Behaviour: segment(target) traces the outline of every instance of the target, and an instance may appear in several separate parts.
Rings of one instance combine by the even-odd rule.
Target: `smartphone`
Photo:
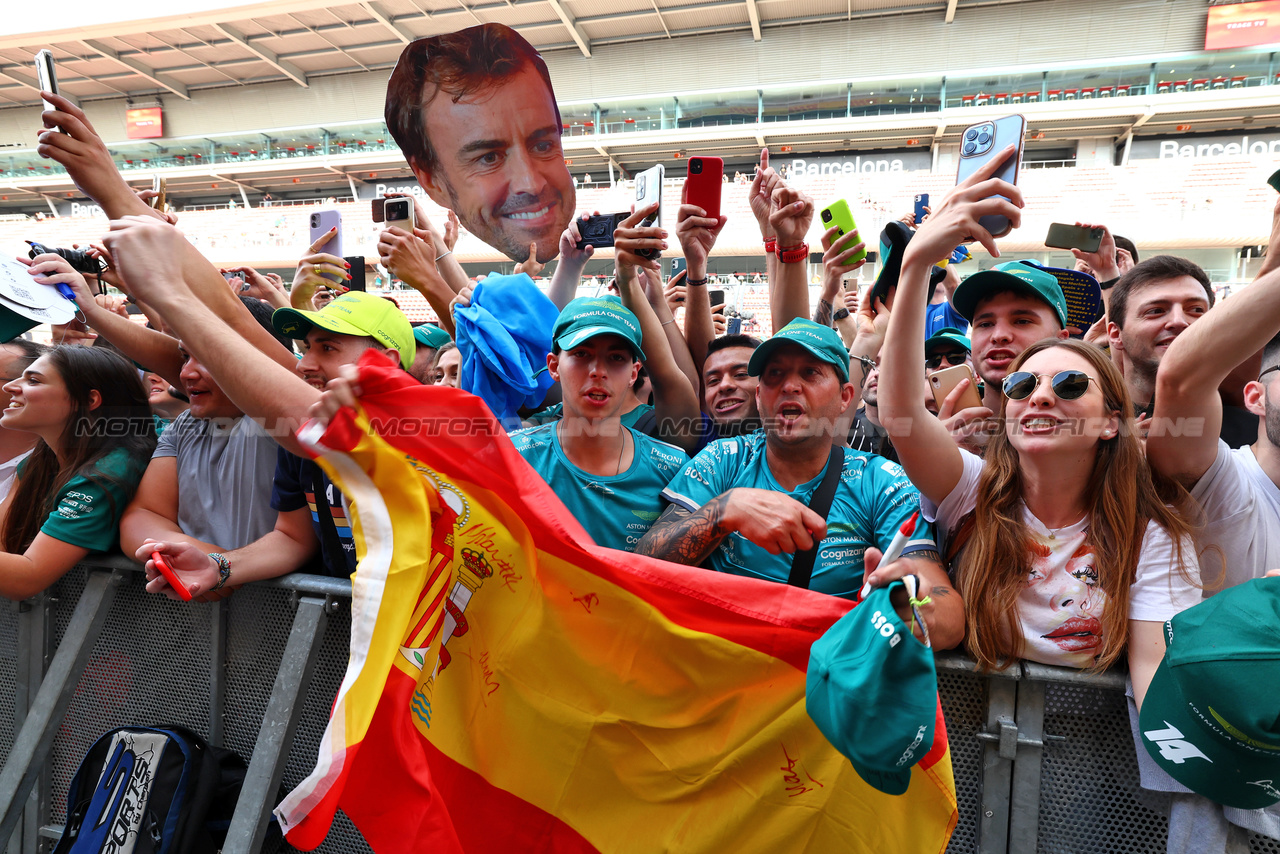
[[[346,283],[346,287],[350,290],[355,291],[366,291],[366,273],[365,260],[364,256],[347,256],[343,258],[350,266],[351,279]]]
[[[382,223],[385,219],[384,206],[387,199],[381,195],[371,200],[371,218],[373,223]]]
[[[924,218],[929,212],[924,209],[930,205],[929,194],[915,194],[914,201],[914,215],[916,227],[920,226]]]
[[[661,226],[662,187],[665,176],[665,168],[661,163],[638,174],[635,179],[635,210],[639,210],[657,203],[658,207],[653,215],[642,220],[640,225],[644,227]],[[638,250],[637,254],[650,259],[659,257],[660,251],[655,249]]]
[[[384,211],[384,220],[388,227],[399,227],[412,234],[415,226],[415,214],[414,199],[407,197],[385,198]]]
[[[984,165],[1001,154],[1008,145],[1015,145],[1015,150],[1002,164],[993,177],[1017,185],[1024,148],[1026,121],[1022,115],[1014,114],[997,119],[976,124],[966,128],[962,136],[957,184],[966,179]],[[985,215],[978,222],[994,237],[1001,237],[1009,233],[1011,225],[1007,218],[1001,215]]]
[[[834,226],[838,227],[837,238],[834,245],[842,242],[845,235],[850,234],[856,230],[856,224],[845,200],[838,200],[820,211],[822,226],[824,231]],[[865,248],[849,259],[849,263],[854,263],[866,259],[867,255]],[[822,263],[820,254],[816,263]]]
[[[154,568],[162,575],[183,601],[190,601],[193,597],[189,590],[178,577],[174,571],[169,567],[164,558],[158,551],[152,551],[151,555]]]
[[[167,208],[167,178],[160,176],[153,176],[152,191],[157,194],[151,199],[150,204],[152,208],[164,212]]]
[[[42,49],[34,57],[39,88],[54,94],[60,94],[57,80],[55,64],[51,52],[47,49]],[[55,105],[46,100],[43,101],[45,110],[54,110],[58,109]],[[65,129],[59,128],[59,132],[66,133]]]
[[[1075,248],[1087,253],[1097,253],[1105,230],[1100,227],[1093,228],[1059,223],[1052,223],[1049,227],[1048,233],[1045,239],[1045,245],[1049,247],[1067,249]]]
[[[343,256],[342,245],[342,236],[341,215],[339,211],[331,209],[327,209],[311,213],[309,218],[310,238],[312,245],[333,228],[337,228],[336,233],[328,240],[319,246],[317,251],[339,257]],[[324,277],[336,282],[343,282],[343,277],[334,273],[322,273]]]
[[[1267,183],[1278,192],[1280,192],[1280,170],[1276,170],[1269,178]]]
[[[965,364],[946,368],[931,374],[928,378],[935,402],[940,409],[946,398],[963,379],[970,379],[970,384],[963,393],[956,407],[955,412],[974,407],[981,407],[983,403],[977,389],[977,381],[969,365]]]
[[[721,289],[708,290],[709,303],[713,310],[716,306],[725,304],[725,291]]]
[[[697,156],[689,158],[686,185],[686,203],[702,208],[710,218],[718,218],[720,215],[724,168],[722,158]]]
[[[672,259],[669,278],[673,278],[683,271],[687,270],[687,260],[681,257],[677,257]]]
[[[727,323],[726,334],[731,335],[741,334],[742,324],[742,318],[738,316],[728,318]]]
[[[581,238],[577,241],[576,245],[579,250],[592,246],[599,248],[614,246],[614,233],[619,223],[626,219],[630,214],[622,211],[622,213],[602,214],[591,216],[584,219],[579,219],[577,223]]]

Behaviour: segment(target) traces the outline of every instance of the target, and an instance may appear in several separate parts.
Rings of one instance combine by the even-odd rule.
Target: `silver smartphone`
[[[42,49],[34,57],[39,87],[42,91],[46,91],[56,94],[60,94],[57,80],[55,64],[50,50]],[[59,108],[45,99],[44,104],[45,110],[55,110]],[[58,128],[61,132],[66,133],[64,129]]]
[[[1009,144],[1017,146],[1015,152],[1005,159],[994,176],[1016,186],[1018,182],[1020,162],[1024,151],[1026,120],[1021,114],[1015,114],[997,119],[976,124],[966,128],[962,136],[957,182],[962,182],[985,164],[999,156]],[[985,215],[978,222],[994,237],[1002,237],[1012,229],[1009,221],[1004,215]]]
[[[635,210],[638,211],[655,203],[659,206],[653,215],[645,218],[640,223],[641,227],[661,226],[661,208],[663,183],[665,176],[665,168],[661,163],[638,174],[635,179]],[[644,249],[636,252],[643,257],[656,258],[661,254],[658,249]]]

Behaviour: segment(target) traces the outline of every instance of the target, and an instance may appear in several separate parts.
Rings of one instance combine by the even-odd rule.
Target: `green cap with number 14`
[[[1170,619],[1165,625],[1166,654],[1148,689],[1140,714],[1141,739],[1156,763],[1190,790],[1225,805],[1247,810],[1262,808],[1280,802],[1280,576],[1253,580],[1224,591]]]

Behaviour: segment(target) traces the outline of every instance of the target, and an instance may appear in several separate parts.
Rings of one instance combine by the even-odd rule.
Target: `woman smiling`
[[[116,545],[120,517],[131,499],[157,441],[146,392],[137,371],[123,357],[103,348],[60,345],[35,361],[21,376],[2,387],[13,399],[0,417],[0,426],[38,435],[36,447],[18,471],[18,480],[0,509],[0,527],[5,551],[0,556],[0,595],[19,600],[42,592],[89,553],[110,550]]]
[[[1114,663],[1127,651],[1138,704],[1164,653],[1163,622],[1201,599],[1195,550],[1184,515],[1189,499],[1184,489],[1151,473],[1134,430],[1133,410],[1121,374],[1099,348],[1077,341],[1051,337],[1030,345],[1012,360],[1003,381],[998,424],[982,459],[958,448],[943,424],[927,412],[916,390],[924,347],[922,318],[930,265],[960,243],[976,237],[996,257],[999,251],[980,218],[1004,215],[1016,227],[1022,214],[1019,189],[990,177],[999,163],[994,161],[961,184],[916,233],[904,257],[897,297],[882,352],[879,409],[906,473],[919,490],[925,517],[933,516],[946,537],[957,587],[965,602],[967,648],[983,670],[997,669],[1021,658],[1054,665],[1102,669]]]

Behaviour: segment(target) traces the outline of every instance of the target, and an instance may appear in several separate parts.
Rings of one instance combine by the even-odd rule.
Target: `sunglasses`
[[[926,357],[926,363],[927,367],[932,370],[936,370],[940,368],[944,359],[949,366],[958,366],[966,363],[969,353],[962,351],[952,351],[933,355]]]
[[[1075,400],[1083,396],[1087,390],[1090,381],[1098,381],[1080,370],[1065,370],[1054,375],[1050,381],[1050,386],[1055,395],[1062,400]],[[1008,399],[1020,401],[1030,397],[1040,384],[1041,376],[1024,371],[1017,371],[1006,376],[1003,381],[1002,388],[1004,394]]]

